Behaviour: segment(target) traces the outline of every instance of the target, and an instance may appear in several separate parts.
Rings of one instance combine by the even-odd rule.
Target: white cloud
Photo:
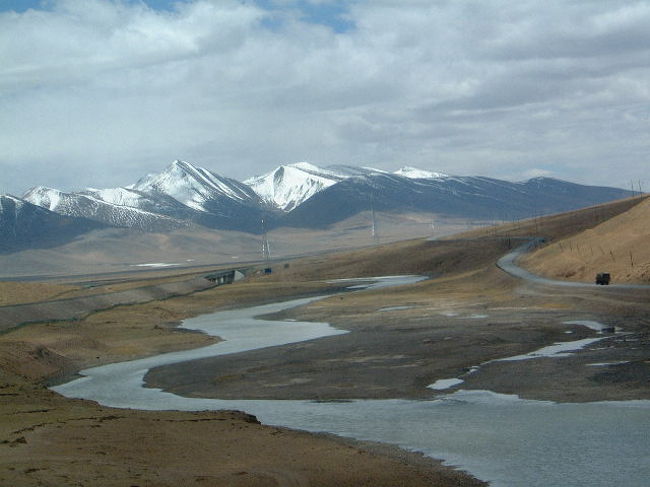
[[[626,185],[630,179],[645,179],[650,127],[650,6],[646,2],[536,1],[379,1],[351,3],[346,16],[356,28],[342,33],[303,19],[293,8],[282,12],[282,23],[268,27],[266,20],[278,13],[233,0],[197,1],[179,5],[175,11],[153,11],[142,4],[103,0],[58,0],[52,10],[0,14],[0,167],[8,179],[0,179],[0,189],[18,192],[33,184],[57,185],[63,188],[125,184],[178,158],[186,158],[228,176],[243,178],[281,163],[308,159],[316,163],[358,163],[393,169],[406,163],[448,173],[477,174],[518,179],[527,174],[547,174],[590,183]]]

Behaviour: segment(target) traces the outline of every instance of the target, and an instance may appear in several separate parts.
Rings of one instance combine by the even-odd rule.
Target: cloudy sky
[[[354,164],[394,170],[405,164],[458,175],[482,175],[513,180],[545,175],[586,183],[629,187],[632,180],[650,187],[650,1],[546,0],[193,0],[1,0],[0,5],[0,192],[19,194],[37,183],[66,190],[130,184],[146,173],[160,171],[174,159],[183,159],[239,180],[269,170],[280,164],[307,160],[319,165]]]

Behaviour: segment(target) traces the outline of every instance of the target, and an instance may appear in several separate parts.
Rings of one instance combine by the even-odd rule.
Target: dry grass
[[[64,297],[78,290],[78,286],[55,284],[50,284],[34,282],[0,282],[0,306],[37,302]]]
[[[642,202],[645,198],[631,198],[571,212],[480,229],[432,241],[421,239],[412,240],[383,245],[376,245],[353,251],[303,258],[273,265],[273,275],[263,278],[274,281],[346,278],[368,276],[404,274],[424,274],[436,277],[446,277],[492,266],[497,258],[518,244],[517,237],[544,236],[553,242],[579,233],[626,212]],[[644,218],[635,214],[630,219]]]
[[[508,244],[505,240],[473,241],[464,242],[461,246],[457,242],[445,241],[432,241],[420,239],[376,246],[354,251],[299,259],[283,264],[273,265],[273,274],[264,278],[270,281],[298,281],[320,279],[331,279],[393,275],[415,274],[439,277],[462,273],[493,264],[494,260],[508,250]]]
[[[502,238],[513,237],[544,237],[551,240],[557,240],[568,237],[589,229],[626,212],[645,200],[646,196],[640,196],[619,200],[569,212],[518,221],[458,234],[445,238],[452,239],[496,237]]]
[[[261,236],[232,231],[211,230],[200,226],[189,228],[163,234],[143,232],[125,229],[108,229],[89,233],[65,245],[49,249],[33,249],[0,256],[0,268],[5,276],[92,274],[119,271],[133,271],[135,265],[154,262],[175,264],[179,266],[198,265],[211,265],[216,262],[230,266],[241,266],[260,259]],[[369,213],[361,213],[326,229],[318,230],[283,228],[272,230],[268,235],[273,257],[290,257],[344,249],[357,248],[374,244],[371,235],[371,219]],[[427,236],[432,233],[431,222],[436,221],[436,235],[453,233],[468,228],[464,221],[441,219],[438,215],[401,213],[391,214],[378,212],[376,216],[382,243]]]
[[[528,256],[522,261],[525,266],[535,272],[549,277],[579,281],[593,281],[597,272],[611,272],[613,282],[640,283],[650,283],[650,199],[646,198],[629,210],[594,227],[567,238],[556,241]]]
[[[124,273],[117,276],[106,277],[83,281],[78,279],[74,279],[76,286],[64,295],[60,296],[66,298],[81,297],[107,293],[112,293],[131,290],[145,287],[177,282],[188,281],[206,274],[222,267],[223,266],[206,266],[200,268],[189,270],[170,270],[159,272],[150,272]]]
[[[40,282],[0,281],[0,306],[4,306],[92,296],[102,294],[107,294],[172,283],[189,281],[213,271],[229,267],[216,265],[201,267],[190,270],[177,270],[126,272],[114,275],[95,277],[69,277],[57,279],[51,283]]]

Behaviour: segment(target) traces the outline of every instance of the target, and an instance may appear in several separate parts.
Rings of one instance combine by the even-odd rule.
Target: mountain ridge
[[[66,243],[85,233],[106,227],[102,224],[85,218],[76,218],[68,217],[30,203],[24,199],[9,195],[0,195],[0,233],[3,237],[0,241],[0,253],[12,252],[26,248],[46,248]]]
[[[177,159],[159,173],[148,174],[129,186],[103,189],[90,188],[83,191],[69,192],[38,186],[31,189],[19,200],[60,216],[94,222],[107,227],[130,228],[148,232],[162,232],[199,225],[214,230],[234,230],[259,235],[265,229],[284,227],[322,229],[364,211],[427,213],[447,217],[490,222],[522,218],[570,210],[631,196],[632,192],[622,189],[581,185],[551,178],[535,178],[522,182],[511,182],[479,176],[456,176],[405,166],[393,172],[367,167],[332,165],[323,168],[306,162],[282,165],[271,171],[241,182]]]

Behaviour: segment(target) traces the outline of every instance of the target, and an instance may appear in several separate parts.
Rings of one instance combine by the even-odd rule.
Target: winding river
[[[183,321],[183,327],[222,337],[225,341],[207,347],[88,369],[81,372],[82,377],[52,389],[66,396],[94,400],[108,406],[152,410],[191,410],[240,409],[255,415],[264,423],[317,432],[322,431],[353,438],[394,444],[441,459],[499,487],[601,486],[648,487],[650,476],[650,401],[635,401],[568,404],[526,400],[485,391],[460,391],[428,400],[361,400],[342,402],[325,402],[278,400],[226,400],[187,398],[143,386],[144,374],[153,367],[210,356],[229,354],[345,333],[325,323],[264,320],[256,317],[306,304],[320,298],[309,298],[268,305],[214,313]],[[418,278],[380,278],[373,286],[406,284]]]

